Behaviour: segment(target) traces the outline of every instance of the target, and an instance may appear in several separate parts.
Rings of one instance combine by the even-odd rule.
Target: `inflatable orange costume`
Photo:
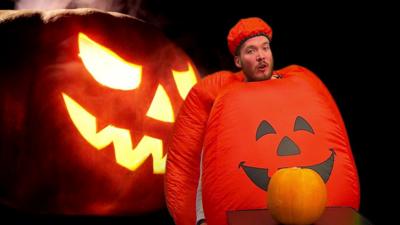
[[[253,82],[245,82],[242,72],[235,73],[224,71],[208,76],[194,86],[185,101],[176,121],[171,145],[168,150],[168,154],[165,184],[166,197],[168,208],[177,225],[195,225],[195,209],[196,191],[199,179],[200,157],[203,150],[202,172],[203,204],[208,225],[227,224],[226,212],[232,210],[267,208],[268,183],[273,173],[281,168],[292,167],[303,167],[312,169],[318,173],[326,183],[328,194],[327,206],[344,206],[358,209],[360,198],[358,177],[345,126],[335,102],[324,84],[310,71],[303,67],[293,65],[273,72],[280,75],[282,79]],[[247,37],[239,31],[244,28],[239,28],[237,36],[241,39]],[[240,41],[230,47],[232,54]],[[228,38],[230,45],[234,42]],[[258,29],[256,24],[252,29]]]

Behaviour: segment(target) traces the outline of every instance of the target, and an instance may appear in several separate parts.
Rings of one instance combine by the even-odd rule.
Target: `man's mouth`
[[[261,65],[260,63],[257,67],[257,70],[261,71],[265,71],[268,65],[269,64],[263,63]]]
[[[268,174],[268,169],[260,168],[253,167],[245,165],[245,161],[243,161],[239,163],[239,168],[243,168],[243,169],[246,174],[255,185],[265,191],[269,190],[268,189],[268,186],[271,178]],[[313,170],[319,174],[326,184],[328,180],[332,171],[334,162],[335,154],[334,150],[330,148],[331,154],[328,159],[327,159],[321,163],[309,166],[299,166],[297,167],[304,168],[308,168]]]

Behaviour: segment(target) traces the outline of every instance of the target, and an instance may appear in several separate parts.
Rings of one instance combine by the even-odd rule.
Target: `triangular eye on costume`
[[[267,121],[263,120],[259,125],[256,132],[256,140],[257,140],[267,134],[276,134],[276,132],[275,130]]]
[[[314,134],[314,132],[311,126],[303,117],[299,116],[298,116],[295,121],[294,130],[294,131],[298,131],[301,130],[307,131],[313,134]]]

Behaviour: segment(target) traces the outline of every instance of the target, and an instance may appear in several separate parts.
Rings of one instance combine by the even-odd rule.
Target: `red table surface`
[[[322,215],[313,225],[373,225],[368,220],[352,208],[342,207],[327,207]],[[227,212],[228,220],[228,225],[279,225],[272,217],[268,209],[256,209],[254,210],[245,210],[229,211]]]

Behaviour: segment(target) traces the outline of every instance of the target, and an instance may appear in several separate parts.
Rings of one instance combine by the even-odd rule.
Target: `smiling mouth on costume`
[[[268,174],[268,169],[248,166],[245,165],[245,161],[243,161],[239,163],[239,168],[242,168],[250,180],[258,187],[265,191],[269,190],[268,189],[268,186],[271,178]],[[328,180],[332,171],[334,162],[335,154],[336,154],[333,149],[330,149],[331,153],[331,154],[328,159],[318,164],[313,165],[309,166],[299,166],[297,167],[311,169],[318,173],[324,181],[326,183]]]

